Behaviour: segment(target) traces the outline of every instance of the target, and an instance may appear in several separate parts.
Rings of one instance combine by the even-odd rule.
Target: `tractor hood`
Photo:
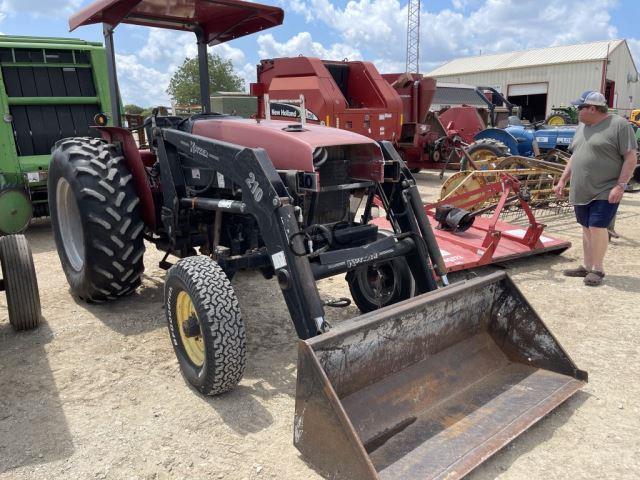
[[[351,177],[365,180],[382,181],[384,161],[380,147],[375,141],[364,136],[347,131],[324,126],[307,124],[303,126],[297,123],[273,120],[227,119],[208,119],[204,118],[193,121],[192,134],[254,148],[262,148],[266,150],[276,169],[283,170],[294,170],[311,172],[317,169],[318,148],[331,150],[330,155],[336,155],[337,149],[351,164]],[[316,165],[314,165],[314,154],[316,154]]]

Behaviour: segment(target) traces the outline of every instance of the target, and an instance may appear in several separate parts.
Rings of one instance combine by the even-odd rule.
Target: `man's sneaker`
[[[582,265],[577,268],[563,270],[563,274],[564,276],[573,277],[586,277],[590,272]]]
[[[595,270],[588,273],[583,280],[585,285],[590,286],[599,286],[603,283],[603,279],[605,275],[604,272],[600,272]]]

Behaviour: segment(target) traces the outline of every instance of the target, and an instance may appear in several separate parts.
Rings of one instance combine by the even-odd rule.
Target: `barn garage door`
[[[529,120],[531,122],[536,122],[544,119],[546,111],[548,83],[531,83],[527,84],[508,85],[508,100],[514,104],[522,107],[522,118]]]
[[[546,94],[548,89],[548,83],[531,83],[527,84],[509,85],[508,90],[508,96],[518,96],[531,95]]]

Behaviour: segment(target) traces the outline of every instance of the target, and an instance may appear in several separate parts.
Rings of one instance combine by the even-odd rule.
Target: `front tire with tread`
[[[510,155],[509,147],[502,142],[494,139],[480,139],[470,144],[467,149],[467,152],[474,161],[491,160],[494,158],[506,157]]]
[[[2,268],[2,275],[7,301],[10,325],[16,330],[27,330],[37,327],[41,318],[41,307],[37,279],[31,249],[24,235],[9,235],[0,237],[0,261]]]
[[[139,202],[131,174],[119,149],[114,145],[98,138],[67,138],[57,142],[53,150],[48,179],[49,201],[54,237],[63,268],[73,294],[87,301],[101,302],[132,293],[141,283],[144,250],[143,235],[144,225],[140,217]]]
[[[238,302],[231,284],[221,267],[209,257],[201,256],[193,256],[178,261],[167,273],[165,281],[165,312],[172,344],[183,375],[188,382],[204,395],[218,395],[232,390],[241,380],[246,366],[246,334]],[[177,306],[179,296],[186,293],[193,304],[201,341],[204,348],[201,365],[195,364],[185,345],[184,336],[180,334],[181,326]]]

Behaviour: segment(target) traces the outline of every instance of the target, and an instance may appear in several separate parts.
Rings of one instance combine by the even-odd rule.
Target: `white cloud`
[[[246,63],[242,68],[237,70],[237,74],[244,79],[245,85],[245,91],[248,92],[250,87],[250,83],[255,83],[257,80],[256,68],[256,64]]]
[[[166,92],[170,79],[186,58],[192,58],[197,56],[197,48],[195,36],[191,33],[155,28],[150,28],[145,43],[138,53],[127,55],[117,55],[117,66],[122,95],[125,103],[133,103],[143,106],[168,105],[170,100]],[[223,44],[208,48],[210,52],[218,55],[225,60],[230,60],[236,73],[244,79],[247,87],[250,82],[255,81],[255,66],[253,70],[253,75],[248,75],[246,57],[243,51],[227,44]]]
[[[304,0],[289,0],[287,6],[289,11],[304,16],[307,23],[312,21],[314,17],[311,10],[309,9]]]
[[[2,20],[1,14],[29,13],[34,16],[50,16],[65,17],[79,10],[82,0],[0,0],[0,20]]]
[[[617,4],[617,0],[571,0],[542,2],[535,0],[453,0],[453,9],[446,9],[436,12],[429,11],[429,2],[422,2],[420,46],[421,71],[427,71],[439,64],[457,57],[544,47],[579,43],[617,37],[617,30],[611,24],[610,12]],[[314,24],[321,25],[335,32],[343,44],[361,53],[364,58],[376,58],[376,65],[403,66],[406,53],[407,4],[398,0],[351,0],[342,8],[335,5],[329,0],[287,0],[288,8],[305,15]]]
[[[640,39],[634,39],[629,39],[627,40],[635,65],[637,69],[640,69]]]
[[[279,42],[274,39],[273,35],[269,34],[263,34],[258,37],[257,41],[259,48],[258,53],[261,58],[288,57],[301,55],[330,59],[342,60],[344,58],[351,60],[361,59],[362,55],[358,50],[348,45],[336,43],[327,48],[323,46],[320,42],[313,41],[311,34],[308,32],[300,32],[285,42]]]
[[[136,55],[122,55],[116,54],[116,59],[117,71],[121,95],[125,104],[131,103],[145,107],[151,106],[170,105],[170,99],[166,92],[167,87],[172,74],[168,72],[164,72],[142,64]]]
[[[218,45],[209,48],[211,53],[216,54],[225,60],[230,60],[235,69],[241,69],[246,59],[245,53],[241,49],[233,47],[226,43]]]
[[[181,65],[186,58],[192,58],[197,56],[197,47],[195,35],[191,33],[174,31],[166,29],[154,28],[150,28],[148,37],[145,44],[140,50],[139,55],[141,59],[158,64],[165,64],[169,66],[169,70],[174,71]],[[209,47],[209,52],[219,55],[223,59],[231,61],[235,68],[241,68],[245,60],[245,55],[243,51],[237,48],[231,47],[229,44],[225,43],[213,47]]]
[[[193,57],[197,55],[197,48],[195,35],[191,33],[175,31],[167,29],[153,28],[149,28],[149,31],[146,42],[140,50],[139,54],[140,58],[149,62],[167,64],[176,68],[188,57]]]

